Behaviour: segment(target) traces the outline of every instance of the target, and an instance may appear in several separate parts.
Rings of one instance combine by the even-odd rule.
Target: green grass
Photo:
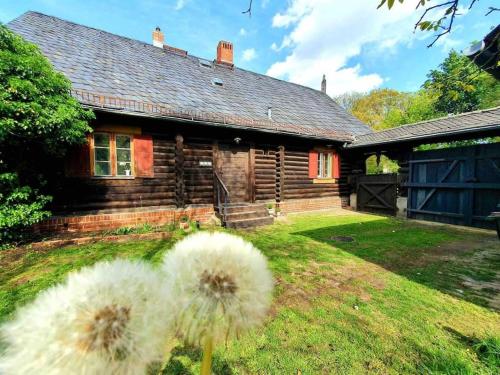
[[[262,374],[383,373],[496,374],[499,366],[500,316],[497,311],[500,261],[500,246],[494,236],[446,227],[430,226],[370,215],[323,213],[290,216],[283,222],[253,231],[237,232],[258,246],[268,258],[277,283],[272,311],[265,326],[228,345],[217,349],[214,358],[214,374]],[[63,279],[66,273],[99,260],[123,257],[159,262],[163,254],[181,235],[177,233],[171,240],[118,243],[104,243],[42,251],[7,251],[0,254],[0,321],[10,318],[16,306],[29,302],[38,292]],[[201,354],[198,349],[178,347],[164,373],[189,374],[198,372]],[[335,240],[335,236],[351,236],[355,241],[341,242]]]

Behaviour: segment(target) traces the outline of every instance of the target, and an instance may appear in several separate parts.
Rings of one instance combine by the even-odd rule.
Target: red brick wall
[[[287,213],[292,212],[311,211],[325,209],[337,208],[341,207],[341,198],[337,196],[332,197],[317,198],[305,199],[301,199],[287,200],[279,203],[279,206],[282,212]]]
[[[86,232],[108,230],[123,227],[132,227],[145,224],[160,225],[171,223],[178,220],[183,216],[187,216],[193,221],[198,220],[202,222],[207,222],[214,212],[213,206],[196,207],[181,209],[160,209],[148,211],[123,212],[102,214],[97,214],[74,216],[54,216],[34,226],[34,231],[51,232]]]

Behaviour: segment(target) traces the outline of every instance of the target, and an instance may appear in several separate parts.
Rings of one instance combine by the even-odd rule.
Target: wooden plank
[[[255,158],[255,146],[253,143],[250,145],[249,154],[249,167],[248,176],[249,174],[248,181],[249,179],[248,185],[250,202],[255,202],[256,186],[255,163],[256,165]]]
[[[176,196],[175,194],[176,205],[178,208],[182,208],[185,206],[184,197],[184,152],[183,139],[182,135],[178,134],[175,139],[176,143],[175,152],[175,164]]]
[[[284,193],[285,175],[286,177],[285,170],[285,147],[281,145],[278,148],[278,152],[276,156],[276,185],[277,183],[276,192],[276,201],[281,202],[284,198]]]

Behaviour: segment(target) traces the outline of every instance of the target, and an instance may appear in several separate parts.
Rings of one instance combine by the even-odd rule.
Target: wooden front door
[[[229,191],[230,203],[246,202],[250,202],[250,188],[249,179],[250,175],[249,156],[249,147],[245,146],[229,145],[219,145],[219,148],[217,158],[217,168],[223,181]]]

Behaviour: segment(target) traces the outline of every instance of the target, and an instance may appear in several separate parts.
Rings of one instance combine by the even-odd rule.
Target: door
[[[250,202],[250,186],[249,181],[250,177],[249,154],[249,146],[227,145],[219,145],[217,160],[217,169],[221,177],[229,192],[229,198],[231,203],[246,202]]]

